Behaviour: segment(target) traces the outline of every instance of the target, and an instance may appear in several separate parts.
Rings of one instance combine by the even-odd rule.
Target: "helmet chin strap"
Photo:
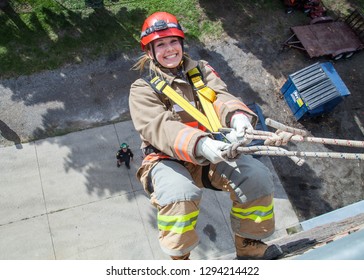
[[[155,65],[155,66],[159,67],[163,67],[162,66],[158,61],[156,57],[154,48],[153,44],[151,44],[152,56],[152,60]]]

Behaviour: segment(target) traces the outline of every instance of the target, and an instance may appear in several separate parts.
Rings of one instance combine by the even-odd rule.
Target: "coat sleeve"
[[[251,121],[252,125],[255,126],[257,122],[257,117],[255,113],[251,110],[248,107],[245,103],[238,98],[228,92],[226,84],[224,83],[216,72],[207,62],[202,60],[199,64],[206,85],[213,89],[215,91],[217,98],[213,104],[222,125],[226,127],[230,127],[230,120],[234,113],[239,111],[244,113],[248,116]]]
[[[133,152],[129,149],[129,155],[132,159],[134,156]]]
[[[135,128],[139,133],[143,141],[147,141],[154,147],[168,155],[177,159],[194,163],[200,163],[202,160],[195,157],[195,147],[198,140],[203,136],[209,134],[197,129],[186,125],[181,122],[179,116],[170,111],[146,81],[139,79],[131,85],[129,100],[129,105],[131,117]]]

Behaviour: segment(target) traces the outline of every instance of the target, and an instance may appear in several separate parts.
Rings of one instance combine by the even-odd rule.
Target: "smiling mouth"
[[[171,59],[177,57],[177,54],[173,54],[173,55],[166,56],[163,58],[167,59]]]

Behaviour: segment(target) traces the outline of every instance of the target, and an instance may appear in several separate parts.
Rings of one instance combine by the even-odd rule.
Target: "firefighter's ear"
[[[149,48],[146,52],[148,56],[151,60],[155,60],[154,59],[153,53]]]
[[[153,49],[153,42],[149,43],[145,48],[145,52],[151,60],[154,60]]]

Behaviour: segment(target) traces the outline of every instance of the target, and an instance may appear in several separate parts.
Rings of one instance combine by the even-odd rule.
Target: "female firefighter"
[[[249,142],[244,137],[245,131],[255,125],[257,117],[243,102],[227,92],[227,87],[214,70],[205,60],[195,61],[185,54],[183,45],[184,33],[175,16],[166,12],[156,12],[148,17],[142,26],[141,45],[144,54],[133,68],[141,71],[145,68],[149,68],[149,76],[137,79],[131,86],[129,100],[130,112],[135,129],[139,132],[145,157],[138,171],[137,176],[150,196],[151,202],[158,210],[157,220],[160,245],[163,251],[173,259],[189,259],[191,250],[198,245],[199,240],[195,227],[199,213],[199,205],[204,187],[228,191],[233,202],[231,212],[231,225],[235,235],[237,259],[276,259],[282,252],[278,245],[269,246],[260,240],[269,236],[274,232],[273,193],[273,184],[270,172],[261,162],[248,155],[228,160],[222,153],[232,145],[213,136],[218,136],[208,124],[204,126],[207,107],[203,109],[204,102],[198,92],[207,87],[208,98],[215,114],[222,127],[231,128],[228,138],[231,143],[239,141]],[[193,109],[185,109],[192,104]],[[187,101],[187,105],[182,102]]]

